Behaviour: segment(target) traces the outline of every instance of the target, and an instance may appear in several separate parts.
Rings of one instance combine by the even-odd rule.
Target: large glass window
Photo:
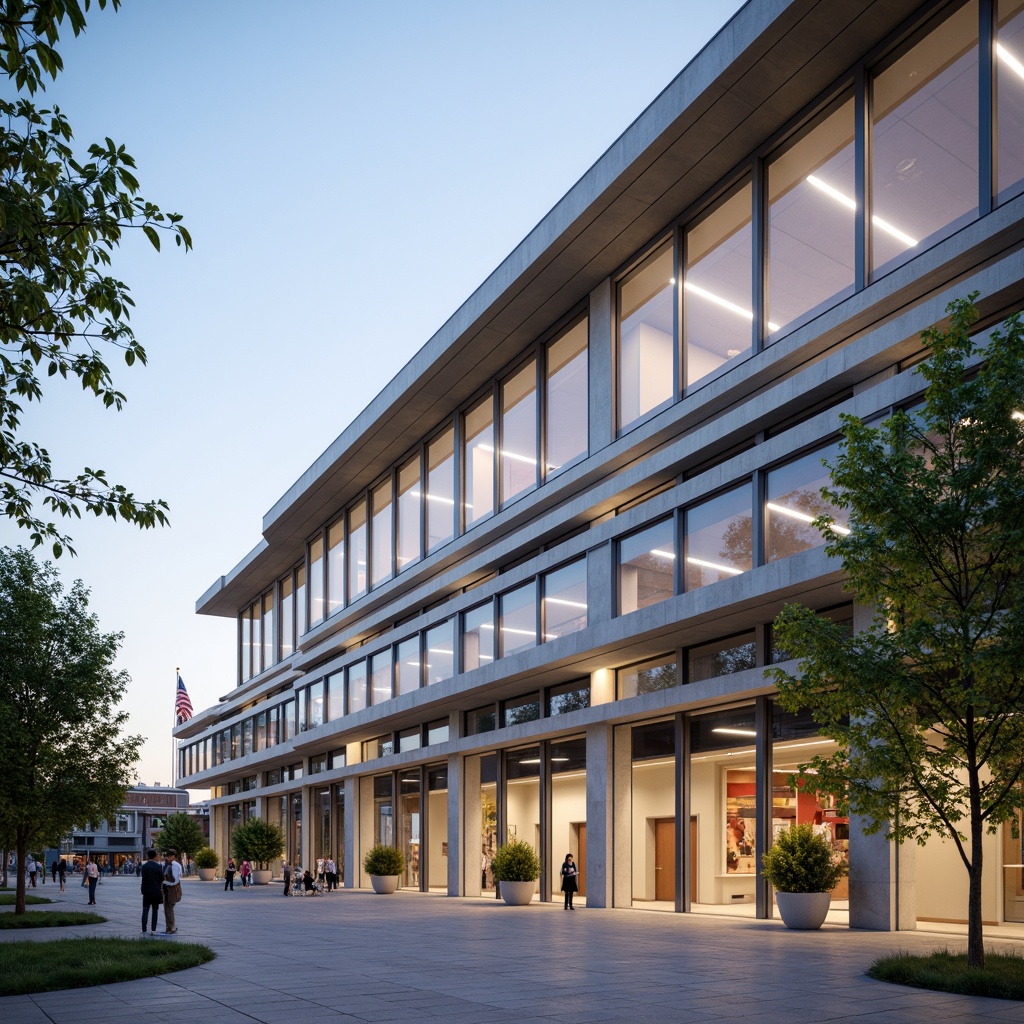
[[[419,634],[398,643],[396,653],[397,657],[396,670],[397,693],[400,695],[414,691],[420,687],[422,678],[419,644]]]
[[[320,680],[309,687],[309,705],[308,722],[309,728],[315,728],[326,723],[324,682]]]
[[[678,685],[680,681],[677,662],[674,655],[667,655],[618,670],[617,675],[617,699],[624,699],[669,688]]]
[[[292,576],[289,574],[280,581],[279,589],[280,597],[280,653],[282,659],[289,657],[294,652],[294,597]]]
[[[952,232],[978,214],[978,9],[976,0],[972,0],[932,31],[873,80],[874,133],[872,147],[872,269],[876,275],[884,273],[920,252],[924,246]]]
[[[267,668],[274,664],[274,597],[272,591],[263,595],[262,604],[263,667]]]
[[[835,520],[834,529],[840,533],[848,533],[848,514],[838,509],[821,495],[821,488],[831,483],[828,471],[822,464],[824,459],[833,465],[838,454],[838,444],[832,444],[770,471],[767,475],[767,492],[765,512],[765,558],[770,562],[825,543],[821,535],[811,524],[816,517],[823,514],[830,514]]]
[[[783,329],[813,312],[852,293],[854,287],[855,245],[855,206],[854,102],[851,98],[772,160],[768,168],[769,213],[768,242],[768,336]]]
[[[523,493],[535,488],[538,484],[537,381],[536,361],[532,359],[501,385],[501,451],[499,459],[501,500],[503,504]]]
[[[367,708],[367,670],[365,661],[360,661],[348,667],[347,672],[347,708],[349,715]]]
[[[756,640],[754,632],[749,632],[692,648],[687,653],[687,682],[692,683],[739,672],[756,666]]]
[[[997,17],[998,29],[995,52],[996,68],[996,188],[1000,202],[1018,193],[1024,186],[1024,0],[999,0]]]
[[[297,637],[302,635],[308,630],[308,621],[306,599],[306,572],[304,564],[295,569],[295,599],[296,631]]]
[[[399,573],[407,566],[417,562],[421,556],[421,509],[420,462],[418,454],[398,470],[398,495],[397,512],[398,516],[397,557],[397,566]]]
[[[545,414],[546,429],[545,440],[546,465],[544,474],[549,478],[559,473],[587,454],[589,449],[588,434],[588,321],[583,320],[559,338],[547,346]]]
[[[466,413],[464,420],[464,474],[463,499],[465,523],[468,527],[492,514],[494,507],[494,445],[493,398],[489,395]]]
[[[325,613],[324,570],[324,545],[322,537],[318,537],[309,543],[309,596],[310,624],[314,625],[323,620]]]
[[[589,679],[570,683],[550,688],[548,692],[548,716],[554,716],[565,714],[584,709],[590,706],[590,700],[591,688]]]
[[[625,614],[667,599],[674,595],[675,541],[673,520],[669,519],[619,540],[618,588],[619,592],[619,614]]]
[[[339,670],[327,678],[327,688],[328,716],[330,721],[335,721],[341,718],[345,714],[344,701],[344,670]]]
[[[252,605],[241,613],[240,620],[240,649],[241,653],[240,664],[241,681],[244,682],[253,676],[252,661]]]
[[[455,497],[454,478],[454,428],[450,427],[427,446],[427,484],[426,523],[428,551],[433,551],[453,538],[454,532]]]
[[[372,493],[372,558],[371,562],[372,578],[372,586],[376,586],[392,577],[393,540],[392,519],[392,487],[390,479],[377,486]]]
[[[686,256],[684,286],[684,352],[685,382],[688,387],[716,372],[729,363],[749,355],[753,336],[751,200],[752,189],[749,183],[716,207],[686,232]]]
[[[670,241],[652,255],[619,286],[618,307],[619,324],[618,371],[618,428],[624,429],[675,396],[673,284],[673,248]]]
[[[340,519],[329,527],[327,536],[328,586],[328,615],[344,607],[345,569],[344,561],[345,547],[345,528],[344,519]]]
[[[752,513],[750,484],[744,484],[686,511],[685,566],[685,589],[692,590],[748,571],[752,566]]]
[[[348,549],[349,575],[348,598],[350,602],[365,594],[367,589],[369,555],[367,541],[367,514],[365,499],[348,510]]]
[[[521,650],[535,646],[537,642],[536,607],[536,584],[532,581],[503,595],[500,599],[501,615],[501,656],[506,656]]]
[[[543,639],[547,641],[587,628],[587,572],[586,559],[581,559],[543,576],[544,606]]]
[[[502,724],[506,727],[539,720],[540,716],[540,698],[539,693],[536,692],[503,702],[502,709]]]
[[[444,681],[452,677],[454,673],[454,620],[451,619],[427,630],[425,634],[425,681],[426,685]]]
[[[296,701],[294,699],[284,702],[281,706],[281,721],[282,741],[285,742],[294,739],[296,730]]]
[[[491,663],[494,659],[494,629],[493,606],[491,601],[463,613],[462,645],[462,671],[469,671]]]
[[[393,696],[393,667],[391,650],[387,649],[373,656],[371,660],[371,703],[376,705],[388,700]]]

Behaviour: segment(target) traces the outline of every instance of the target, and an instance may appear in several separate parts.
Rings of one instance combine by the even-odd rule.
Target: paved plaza
[[[562,910],[560,903],[512,909],[493,899],[454,899],[432,894],[400,893],[384,897],[365,891],[345,891],[320,898],[282,899],[281,885],[225,893],[221,884],[188,880],[178,910],[178,934],[146,941],[202,941],[216,950],[217,959],[204,966],[141,981],[46,994],[0,998],[2,1024],[98,1024],[103,1021],[166,1021],[175,1024],[318,1024],[329,1021],[404,1022],[432,1020],[462,1024],[629,1022],[654,1024],[741,1021],[745,1024],[832,1021],[887,1024],[1024,1021],[1024,1003],[946,995],[888,985],[866,978],[862,972],[875,956],[891,950],[927,951],[942,945],[962,949],[963,937],[954,933],[869,933],[829,925],[818,933],[789,932],[777,921],[619,910]],[[138,880],[114,878],[99,886],[97,911],[108,918],[107,924],[88,928],[0,932],[0,941],[91,935],[137,935],[140,929],[141,903]],[[39,894],[60,899],[59,906],[85,909],[85,892],[73,882],[64,898],[49,884]],[[989,948],[1024,949],[1021,932],[994,928]]]

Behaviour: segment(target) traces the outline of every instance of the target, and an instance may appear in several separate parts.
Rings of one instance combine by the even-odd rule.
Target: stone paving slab
[[[433,894],[398,893],[385,897],[366,891],[341,891],[320,899],[281,899],[280,885],[225,893],[220,884],[186,880],[176,936],[140,936],[141,900],[137,879],[107,879],[97,894],[97,911],[109,919],[104,925],[0,933],[0,941],[39,941],[90,935],[136,936],[147,942],[201,941],[218,953],[213,963],[161,977],[80,990],[0,998],[2,1024],[82,1024],[140,1019],[177,1024],[401,1024],[428,1021],[462,1024],[663,1024],[850,1022],[857,1024],[1023,1024],[1024,1004],[913,990],[868,980],[863,971],[877,956],[899,949],[923,953],[939,947],[964,948],[963,935],[925,932],[874,933],[829,926],[816,933],[789,932],[777,921],[622,910],[585,910],[562,916],[559,904],[512,908],[492,899],[453,899]],[[1024,952],[1024,934],[1011,929],[989,939],[989,947]],[[67,894],[45,891],[64,910],[86,904],[85,892],[69,886]]]

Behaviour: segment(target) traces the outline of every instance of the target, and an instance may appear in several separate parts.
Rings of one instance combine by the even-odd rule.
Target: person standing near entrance
[[[147,853],[147,860],[141,869],[141,892],[143,901],[142,918],[142,933],[147,934],[147,913],[151,911],[151,931],[155,934],[157,930],[159,908],[163,901],[163,869],[156,859],[156,850],[150,849]]]
[[[284,891],[283,893],[286,897],[290,895],[291,879],[291,867],[286,859],[283,859],[282,866],[284,885]]]
[[[177,851],[172,848],[165,851],[165,862],[163,870],[163,896],[165,920],[165,933],[170,934],[176,933],[175,906],[181,897],[181,887],[182,869],[177,860]]]
[[[578,871],[572,853],[567,853],[561,868],[562,881],[561,888],[564,895],[564,909],[573,910],[573,896],[578,890]]]
[[[99,869],[94,857],[91,854],[85,867],[85,877],[88,883],[89,905],[96,905],[96,900],[95,898],[99,875]]]
[[[326,864],[326,879],[328,892],[335,890],[337,887],[337,867],[333,857],[328,857]]]

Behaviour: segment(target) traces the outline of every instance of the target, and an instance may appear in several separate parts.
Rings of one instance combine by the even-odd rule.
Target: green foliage
[[[972,298],[951,303],[949,329],[924,332],[929,358],[916,369],[927,384],[923,407],[910,413],[899,411],[877,427],[843,416],[844,439],[824,495],[851,516],[848,536],[830,530],[828,517],[818,519],[831,555],[840,558],[856,601],[877,611],[869,628],[855,634],[807,609],[787,606],[774,623],[778,646],[800,661],[798,676],[771,668],[785,709],[810,708],[823,733],[838,742],[835,755],[810,762],[815,788],[834,794],[867,820],[867,832],[885,830],[893,840],[923,842],[934,833],[950,838],[969,874],[969,949],[972,966],[982,965],[981,879],[984,831],[993,832],[1024,802],[1024,604],[1024,330],[1018,316],[1011,317],[980,346],[968,333],[978,317]]]
[[[75,926],[104,923],[108,919],[95,913],[63,910],[45,911],[22,914],[0,914],[0,930]]]
[[[945,949],[926,955],[918,955],[902,952],[880,957],[865,972],[869,977],[896,984],[966,995],[1024,1001],[1024,957],[1014,952],[992,953],[987,956],[985,967],[979,970],[968,966],[966,954]]]
[[[248,860],[262,870],[266,870],[271,862],[283,854],[285,847],[285,835],[278,823],[265,821],[261,818],[253,816],[233,830],[231,838],[232,853],[237,861]]]
[[[70,538],[44,517],[81,518],[82,511],[131,522],[143,528],[166,524],[166,502],[139,499],[122,485],[109,483],[104,471],[86,467],[74,477],[55,477],[49,451],[21,435],[22,402],[42,401],[44,377],[76,380],[108,408],[120,409],[126,398],[115,386],[103,349],[121,353],[127,366],[146,363],[146,354],[129,325],[132,300],[128,286],[108,273],[111,257],[127,230],[141,230],[158,251],[162,232],[170,234],[178,245],[191,248],[191,239],[178,214],[166,214],[140,195],[133,157],[109,138],[85,148],[85,156],[74,154],[72,127],[57,107],[42,108],[23,96],[0,99],[0,511],[30,533],[34,547],[49,541],[57,558],[65,548],[73,554]],[[33,96],[64,67],[56,45],[65,23],[76,36],[83,30],[90,0],[0,0],[0,69],[20,92]],[[47,511],[38,514],[37,499]],[[121,0],[110,0],[116,10]]]
[[[26,941],[0,943],[0,996],[80,988],[145,978],[201,965],[214,959],[215,955],[209,947],[195,943],[173,942],[146,942],[139,939],[115,938],[74,938],[42,942]]]
[[[809,822],[782,831],[777,835],[772,845],[762,856],[762,875],[778,892],[801,893],[813,893],[830,892],[838,883],[845,873],[845,865],[834,861],[831,845],[827,839],[817,834]]]
[[[186,853],[194,858],[196,853],[207,846],[207,840],[198,821],[186,813],[178,812],[168,816],[164,827],[154,841],[154,848],[162,854],[169,849],[176,849],[179,860],[183,861]]]
[[[88,592],[78,580],[66,594],[51,563],[39,565],[27,550],[0,549],[0,738],[0,846],[16,849],[18,864],[24,864],[30,846],[54,845],[75,826],[84,826],[89,820],[112,819],[133,780],[142,737],[125,735],[129,716],[117,708],[130,680],[126,672],[113,669],[123,635],[101,633],[96,618],[88,611]],[[18,872],[16,913],[25,913],[24,872]]]
[[[395,847],[381,844],[376,844],[368,851],[364,858],[363,868],[367,874],[380,876],[399,875],[405,870],[405,859],[403,853]]]
[[[193,858],[197,867],[202,869],[217,868],[220,863],[220,858],[218,853],[213,849],[209,847],[203,847],[197,851]]]
[[[533,848],[523,840],[512,840],[498,848],[492,860],[492,875],[496,881],[536,881],[540,873],[540,862]]]

